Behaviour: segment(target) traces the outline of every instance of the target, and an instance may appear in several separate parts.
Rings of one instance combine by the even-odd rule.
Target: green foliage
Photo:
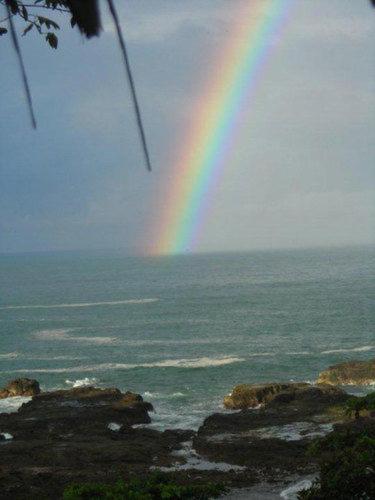
[[[52,48],[56,49],[58,44],[58,38],[51,30],[56,31],[60,29],[59,25],[52,19],[41,14],[42,9],[61,13],[69,13],[66,2],[58,0],[35,0],[33,4],[30,2],[23,2],[20,0],[0,0],[0,4],[4,4],[7,3],[10,9],[11,15],[19,20],[19,25],[23,25],[21,34],[24,36],[32,30],[35,31],[44,37],[47,42]],[[6,34],[8,31],[5,27],[1,25],[7,23],[7,17],[0,22],[0,35]]]
[[[211,498],[216,498],[227,490],[223,485],[208,483],[201,485],[197,484],[184,486],[178,485],[172,482],[163,474],[158,473],[151,475],[147,480],[135,479],[128,481],[130,482],[119,481],[114,484],[74,484],[69,486],[64,492],[63,500],[85,500],[94,499],[117,500],[166,500],[179,499],[183,500],[188,499],[207,500]]]
[[[310,448],[310,454],[319,460],[320,476],[309,489],[300,493],[298,499],[303,500],[346,500],[350,499],[369,500],[375,497],[375,422],[371,419],[365,419],[360,425],[348,424],[340,429],[333,432],[324,438],[315,441]]]
[[[361,412],[366,411],[366,412],[375,410],[375,391],[362,397],[355,397],[351,398],[347,401],[345,411],[348,416],[352,416],[354,414],[357,419],[360,417]]]

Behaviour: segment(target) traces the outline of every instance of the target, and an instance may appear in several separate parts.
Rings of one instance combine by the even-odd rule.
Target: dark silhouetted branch
[[[6,2],[7,13],[9,17],[8,21],[11,34],[11,37],[14,48],[17,55],[21,72],[24,88],[29,110],[32,125],[35,130],[37,126],[36,122],[29,85],[27,76],[24,64],[22,55],[18,41],[17,35],[15,30],[11,11],[8,2]]]
[[[147,169],[150,171],[152,170],[143,124],[140,109],[137,98],[136,91],[129,60],[125,43],[117,13],[112,0],[107,0],[109,8],[116,29],[120,47],[123,57],[127,76],[131,93],[132,100],[138,128],[139,135],[143,151]]]

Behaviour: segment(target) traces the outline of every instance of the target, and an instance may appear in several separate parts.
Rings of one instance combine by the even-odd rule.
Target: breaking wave
[[[221,366],[246,361],[242,358],[227,356],[226,357],[212,358],[207,357],[186,359],[165,360],[152,363],[129,364],[121,363],[104,363],[96,365],[79,366],[75,367],[53,368],[39,368],[21,369],[9,371],[7,373],[22,373],[26,371],[36,373],[58,373],[81,372],[88,372],[116,370],[122,370],[140,368],[204,368]]]
[[[8,353],[1,353],[0,355],[0,359],[14,359],[18,357],[20,355],[16,352],[12,352]]]
[[[68,341],[89,344],[99,345],[114,344],[118,342],[117,337],[96,336],[92,337],[86,336],[76,336],[69,334],[75,329],[54,329],[52,330],[43,330],[37,331],[33,333],[33,337],[39,340],[62,341]]]
[[[87,307],[104,306],[108,306],[130,304],[140,304],[156,302],[160,299],[157,298],[146,298],[142,299],[131,299],[115,301],[88,302],[86,303],[67,303],[47,305],[21,305],[5,306],[1,306],[0,309],[39,309],[62,308],[80,308]]]
[[[336,349],[322,351],[321,354],[332,354],[336,353],[355,352],[366,352],[375,349],[375,346],[367,345],[365,346],[361,346],[352,348],[348,348]]]
[[[72,380],[74,381],[69,380],[65,380],[66,385],[70,385],[74,388],[91,386],[95,384],[97,381],[97,379],[93,377],[93,378],[86,377],[82,379]]]

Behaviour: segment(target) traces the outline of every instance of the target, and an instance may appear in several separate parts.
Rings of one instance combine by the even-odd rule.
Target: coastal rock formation
[[[120,477],[126,477],[131,473],[142,474],[148,472],[151,466],[156,465],[168,466],[172,463],[171,450],[181,447],[181,441],[192,438],[192,431],[168,431],[162,432],[132,425],[150,423],[149,412],[153,405],[144,401],[141,396],[130,392],[124,394],[116,388],[102,389],[91,387],[81,387],[68,390],[48,392],[34,396],[32,400],[23,404],[17,412],[12,414],[0,413],[0,435],[11,435],[13,439],[1,441],[0,447],[0,497],[9,498],[60,498],[65,485],[77,481],[116,481]]]
[[[143,477],[160,468],[179,484],[187,484],[202,481],[223,482],[229,486],[248,486],[257,482],[291,480],[292,475],[314,473],[315,465],[305,452],[312,438],[330,432],[334,423],[343,418],[343,407],[349,396],[339,388],[328,385],[313,386],[308,384],[271,384],[274,388],[271,398],[267,392],[258,392],[258,400],[263,402],[260,408],[210,415],[197,432],[189,430],[167,430],[163,432],[143,426],[151,421],[149,412],[154,408],[139,395],[129,392],[124,393],[114,388],[104,389],[84,387],[42,393],[35,396],[14,414],[0,414],[0,497],[21,499],[60,498],[65,487],[74,482],[115,482],[120,478],[127,479],[132,476]]]
[[[262,404],[267,403],[273,399],[278,394],[285,391],[292,392],[300,388],[308,387],[310,385],[306,383],[268,383],[264,384],[243,384],[235,386],[231,393],[225,397],[223,403],[225,408],[230,409],[239,409],[254,408]]]
[[[307,384],[294,384],[278,392],[261,407],[254,409],[246,409],[235,413],[215,414],[208,417],[200,428],[194,442],[195,449],[203,456],[212,461],[222,461],[245,467],[258,477],[271,479],[280,476],[280,471],[287,475],[296,472],[305,474],[314,471],[314,465],[306,453],[307,448],[312,438],[330,432],[334,423],[343,419],[343,406],[349,397],[345,392],[338,388],[324,385],[314,386]]]
[[[40,388],[39,384],[36,380],[27,378],[20,378],[14,380],[10,382],[2,389],[0,389],[0,400],[8,397],[23,396],[34,396],[40,394]]]
[[[333,385],[369,385],[375,383],[375,358],[367,361],[353,361],[340,363],[332,366],[320,373],[317,382],[319,384],[321,383]]]

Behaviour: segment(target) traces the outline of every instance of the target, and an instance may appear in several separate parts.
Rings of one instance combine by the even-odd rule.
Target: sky
[[[33,31],[20,40],[30,81],[38,126],[36,131],[31,129],[17,65],[8,36],[0,38],[0,88],[1,102],[0,127],[0,252],[19,252],[86,249],[121,249],[126,253],[145,253],[155,245],[160,217],[166,196],[176,182],[175,160],[184,145],[184,140],[197,124],[196,106],[213,73],[220,75],[219,55],[232,36],[244,0],[122,0],[116,2],[129,50],[153,165],[152,174],[145,170],[123,67],[111,21],[105,11],[102,19],[104,30],[99,38],[85,40],[58,14],[55,19],[61,24],[58,49],[54,51]],[[375,49],[374,45],[375,13],[368,0],[297,0],[281,35],[276,40],[252,100],[244,106],[241,122],[222,175],[210,196],[197,246],[185,250],[199,252],[375,244],[375,139]]]

